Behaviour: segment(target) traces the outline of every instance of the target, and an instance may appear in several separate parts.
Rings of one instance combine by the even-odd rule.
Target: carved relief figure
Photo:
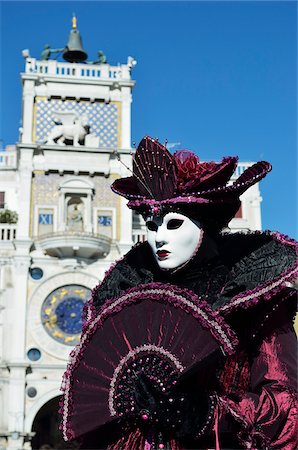
[[[56,113],[56,116],[54,120],[55,124],[54,126],[48,135],[45,142],[47,144],[53,144],[66,145],[69,143],[66,141],[71,141],[73,146],[78,146],[84,140],[86,135],[90,133],[90,126],[88,116],[84,114],[80,116],[76,113],[72,112],[66,112],[62,111]]]
[[[77,199],[71,199],[68,204],[67,209],[67,227],[69,231],[83,231],[83,217],[84,207],[83,202],[79,199],[75,198]]]

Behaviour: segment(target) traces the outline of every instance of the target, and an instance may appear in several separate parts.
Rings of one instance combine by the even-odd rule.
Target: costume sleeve
[[[262,342],[258,353],[254,359],[251,368],[251,391],[236,399],[222,399],[222,405],[226,410],[228,417],[233,417],[240,425],[240,433],[238,434],[241,444],[248,449],[294,450],[297,449],[297,419],[296,370],[297,366],[296,355],[296,337],[293,327],[289,325],[273,333]]]

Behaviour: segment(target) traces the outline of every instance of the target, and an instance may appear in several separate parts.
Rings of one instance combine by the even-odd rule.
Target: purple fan
[[[79,345],[73,350],[68,368],[64,376],[63,422],[61,426],[65,439],[69,440],[96,429],[116,418],[134,413],[134,384],[141,373],[147,375],[154,386],[162,392],[166,392],[175,385],[180,376],[185,374],[220,347],[228,354],[232,353],[238,340],[229,328],[209,307],[206,302],[199,302],[197,296],[191,292],[169,285],[158,283],[151,283],[131,289],[118,298],[105,303],[96,317],[90,320],[85,329]]]

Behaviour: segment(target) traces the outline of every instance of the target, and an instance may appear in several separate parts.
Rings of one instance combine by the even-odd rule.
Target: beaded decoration
[[[146,375],[151,382],[153,386],[157,387],[162,392],[168,391],[172,386],[176,384],[179,373],[183,371],[184,367],[177,358],[173,354],[161,347],[154,345],[143,345],[133,349],[123,358],[120,361],[114,372],[110,385],[109,400],[109,407],[111,416],[133,413],[135,409],[134,390],[134,385],[140,374]],[[150,417],[143,417],[144,421]]]

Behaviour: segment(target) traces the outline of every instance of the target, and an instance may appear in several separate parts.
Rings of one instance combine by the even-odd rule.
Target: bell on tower
[[[77,28],[77,20],[76,16],[73,16],[72,23],[72,29],[70,32],[69,38],[63,54],[63,58],[67,61],[73,63],[78,63],[86,61],[88,56],[86,52],[85,52],[83,48],[81,36]]]

